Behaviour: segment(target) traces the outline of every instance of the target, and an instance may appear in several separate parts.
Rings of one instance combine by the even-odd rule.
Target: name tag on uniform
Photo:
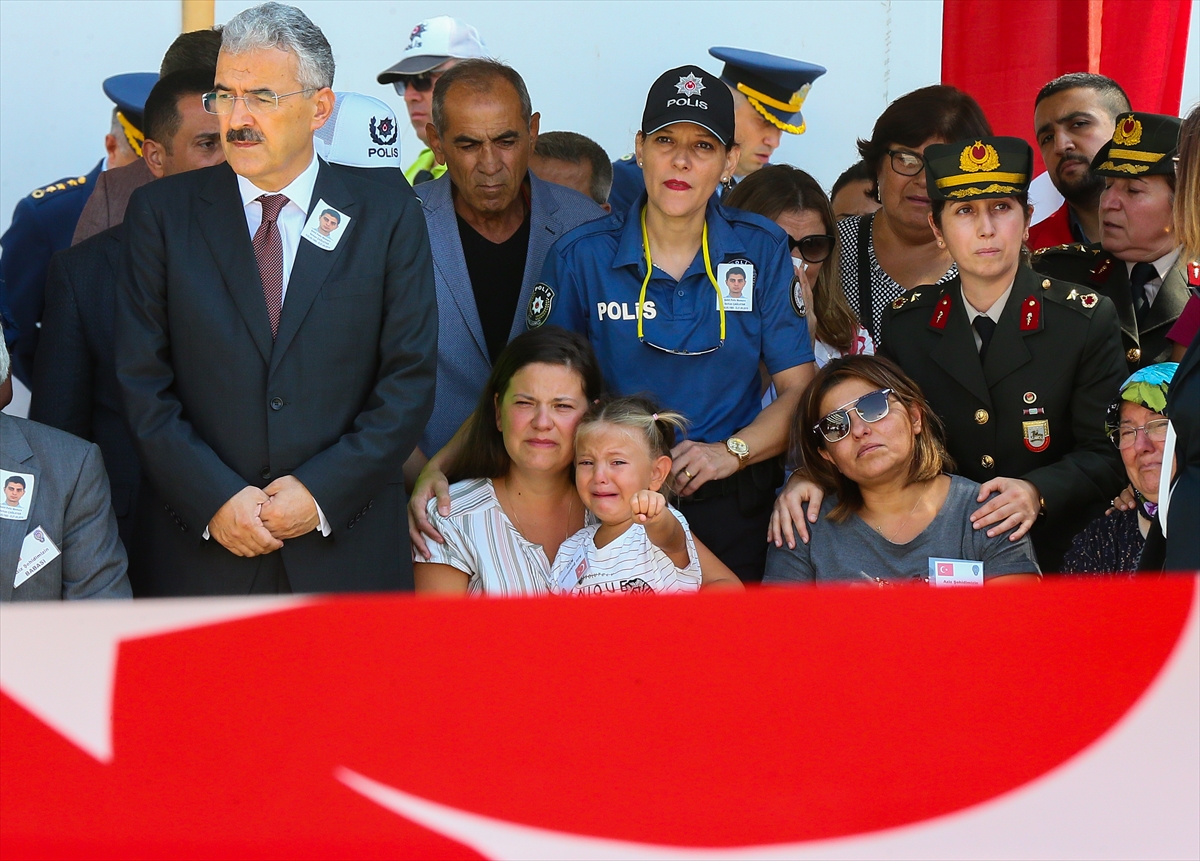
[[[978,561],[930,557],[928,561],[929,567],[929,584],[938,587],[982,586],[984,582],[983,575],[983,563]]]
[[[319,199],[303,229],[301,236],[323,250],[331,251],[336,247],[350,222],[351,218],[325,203],[323,199]]]
[[[15,520],[21,521],[28,519],[32,500],[35,478],[32,474],[26,474],[4,471],[0,471],[0,486],[3,490],[0,500],[0,519]]]
[[[755,266],[750,261],[738,259],[717,266],[716,275],[721,296],[717,306],[719,310],[722,303],[726,312],[749,312],[753,310],[753,296],[755,285]]]
[[[26,535],[22,544],[14,582],[14,588],[19,587],[26,581],[56,558],[61,555],[60,551],[42,527],[38,526]]]

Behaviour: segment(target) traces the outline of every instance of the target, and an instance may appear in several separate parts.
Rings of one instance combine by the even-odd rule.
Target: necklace
[[[883,533],[882,528],[877,525],[872,524],[874,529],[890,543],[895,544],[896,537],[900,534],[911,518],[916,509],[924,498],[933,482],[929,482],[916,501],[913,507],[890,538]]]
[[[517,513],[515,506],[515,500],[506,480],[504,480],[504,492],[509,501],[508,508],[511,512],[513,518],[518,531],[526,540],[530,540]],[[573,513],[573,499],[569,499],[564,532],[564,542],[570,535],[571,518]]]

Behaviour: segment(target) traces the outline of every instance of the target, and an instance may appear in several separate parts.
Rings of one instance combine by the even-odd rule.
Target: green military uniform
[[[938,286],[920,286],[896,300],[884,314],[881,354],[893,359],[919,386],[946,428],[948,449],[956,463],[956,472],[980,483],[1002,476],[1024,479],[1036,486],[1045,506],[1030,534],[1044,572],[1055,572],[1074,535],[1100,514],[1127,482],[1119,454],[1104,434],[1105,410],[1127,375],[1115,306],[1107,299],[1075,285],[1044,278],[1023,265],[1017,269],[1013,285],[982,361],[958,277]],[[1012,196],[1026,189],[1033,154],[1022,141],[1024,160],[1005,151],[1005,163],[992,163],[1004,139],[991,138],[978,145],[992,150],[980,157],[979,183],[944,186],[943,194],[955,193],[955,200]],[[926,152],[929,188],[946,172],[937,155],[950,145],[935,145]]]
[[[1186,304],[1189,294],[1183,259],[1177,261],[1163,279],[1157,294],[1139,322],[1127,263],[1096,244],[1089,245],[1068,244],[1034,252],[1032,266],[1038,273],[1077,284],[1111,299],[1116,306],[1120,321],[1123,345],[1129,372],[1153,364],[1169,360],[1173,344],[1165,337]],[[1176,117],[1132,112],[1118,116],[1112,139],[1100,149],[1092,163],[1093,172],[1106,177],[1127,179],[1173,174],[1181,120]]]

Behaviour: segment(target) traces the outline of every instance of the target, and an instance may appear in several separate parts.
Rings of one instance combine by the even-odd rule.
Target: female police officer
[[[1018,138],[997,137],[931,146],[925,152],[927,183],[933,203],[930,221],[935,237],[957,263],[960,277],[918,298],[916,290],[894,303],[884,322],[884,348],[923,388],[946,425],[951,451],[963,474],[981,483],[981,503],[992,490],[1000,493],[972,515],[977,527],[1007,530],[1020,523],[1017,534],[1029,529],[1044,571],[1056,571],[1072,536],[1101,512],[1126,481],[1118,458],[1100,431],[1108,402],[1126,373],[1115,306],[1098,294],[1040,276],[1021,262],[1021,248],[1029,227],[1028,183],[1032,173],[1032,150]]]
[[[673,480],[692,530],[743,580],[761,580],[765,557],[764,533],[782,472],[778,457],[786,448],[789,419],[814,372],[813,355],[801,303],[792,294],[793,270],[785,232],[763,217],[723,208],[712,197],[717,185],[735,169],[740,154],[734,136],[734,104],[729,90],[717,77],[695,66],[685,66],[662,74],[649,91],[635,152],[644,173],[646,189],[635,208],[582,226],[562,237],[550,252],[527,314],[530,328],[549,322],[587,335],[596,351],[608,389],[623,394],[650,392],[664,405],[683,413],[691,421],[690,438],[673,449]],[[760,412],[760,362],[766,365],[780,399]],[[740,294],[725,285],[736,268],[745,276]]]
[[[1110,300],[1084,288],[1040,276],[1020,261],[1031,213],[1027,197],[1033,153],[1025,141],[1009,137],[985,137],[929,146],[924,153],[927,184],[932,200],[931,226],[936,241],[958,265],[958,276],[943,284],[918,287],[895,300],[884,316],[882,351],[918,383],[947,429],[947,446],[961,474],[982,485],[971,520],[991,537],[1008,531],[1013,541],[1030,532],[1043,571],[1057,571],[1072,537],[1103,510],[1126,482],[1117,453],[1102,431],[1107,404],[1126,374],[1116,310]],[[796,488],[789,488],[781,507],[788,508]]]

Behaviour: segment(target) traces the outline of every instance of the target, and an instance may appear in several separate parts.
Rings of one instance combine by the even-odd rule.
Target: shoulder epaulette
[[[78,188],[86,186],[88,180],[87,176],[79,176],[71,178],[65,178],[43,187],[35,188],[28,196],[35,200],[41,200],[50,195],[70,189]]]
[[[1099,294],[1085,286],[1049,278],[1043,278],[1040,283],[1041,291],[1045,299],[1056,304],[1072,308],[1088,316],[1101,300]]]
[[[936,303],[941,297],[945,291],[945,285],[923,285],[906,292],[892,302],[891,307],[893,312],[897,312],[914,307],[926,307]]]
[[[1031,253],[1032,258],[1036,260],[1048,254],[1069,254],[1073,256],[1079,255],[1092,256],[1099,254],[1101,250],[1099,246],[1090,247],[1080,243],[1068,243],[1059,245],[1038,249]]]

